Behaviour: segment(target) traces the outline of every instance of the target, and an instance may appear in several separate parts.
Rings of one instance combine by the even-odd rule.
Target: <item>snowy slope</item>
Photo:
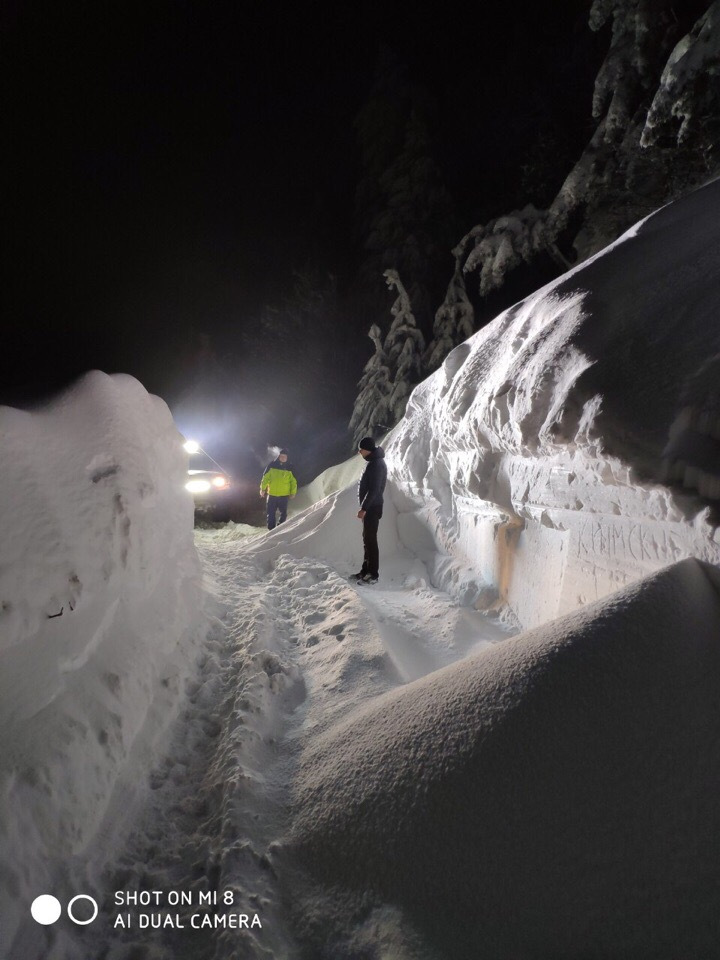
[[[454,960],[556,958],[716,958],[720,933],[720,812],[716,800],[720,784],[720,596],[718,571],[687,559],[581,611],[499,644],[373,701],[307,742],[296,781],[296,812],[291,847],[319,886],[306,885],[297,908],[300,926],[317,958],[379,956],[359,950],[363,929],[366,949],[384,927],[403,933],[404,957],[435,956]],[[409,950],[412,940],[433,946],[437,953]]]
[[[12,941],[17,924],[28,915],[29,903],[41,893],[63,891],[72,859],[86,856],[101,832],[105,856],[112,850],[111,828],[118,829],[134,795],[146,789],[149,760],[173,713],[199,623],[200,569],[193,541],[193,504],[183,488],[188,464],[167,406],[130,377],[93,372],[46,409],[30,413],[0,408],[3,453],[0,516],[0,819],[1,894],[0,957]],[[34,955],[17,943],[15,956]]]
[[[484,604],[495,595],[524,627],[533,626],[603,596],[653,570],[688,556],[720,563],[720,535],[704,507],[708,497],[720,498],[720,326],[716,320],[720,289],[720,180],[653,214],[597,256],[504,313],[448,356],[442,367],[415,390],[405,418],[393,433],[387,456],[393,478],[405,496],[398,500],[400,538],[413,540],[421,527],[432,532],[431,571],[435,583]]]
[[[365,463],[357,453],[355,456],[340,464],[326,469],[308,485],[299,489],[297,495],[289,504],[291,514],[297,513],[325,498],[358,482],[364,468]]]

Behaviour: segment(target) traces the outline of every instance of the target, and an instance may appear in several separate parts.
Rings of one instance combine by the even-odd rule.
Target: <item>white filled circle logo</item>
[[[41,895],[34,900],[31,906],[31,913],[36,922],[43,925],[49,925],[55,923],[60,917],[62,910],[59,900],[51,895]]]
[[[95,920],[99,911],[98,905],[94,898],[88,895],[79,894],[73,897],[67,907],[67,915],[76,925],[87,925]],[[33,919],[41,925],[51,925],[59,919],[62,912],[62,907],[60,901],[52,895],[41,895],[34,900],[30,908]],[[92,908],[92,915],[87,919],[81,919],[73,914],[73,906],[79,901],[88,901]]]

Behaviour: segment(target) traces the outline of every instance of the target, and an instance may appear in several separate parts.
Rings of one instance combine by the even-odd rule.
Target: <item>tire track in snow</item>
[[[285,889],[283,846],[292,799],[293,767],[304,744],[374,697],[447,664],[469,651],[467,612],[414,576],[415,560],[396,560],[382,589],[353,586],[321,560],[281,555],[266,561],[234,543],[201,538],[198,545],[215,594],[222,599],[223,620],[216,619],[197,660],[196,674],[185,686],[186,703],[176,723],[169,750],[150,776],[152,798],[120,863],[107,870],[102,885],[105,890],[178,890],[192,893],[233,890],[235,906],[217,912],[259,914],[262,930],[188,930],[189,917],[198,907],[166,909],[187,925],[182,929],[120,931],[105,928],[92,952],[101,960],[250,960],[299,957],[287,920],[292,914]]]
[[[288,717],[304,698],[304,686],[289,654],[291,650],[271,585],[251,561],[241,557],[229,558],[221,548],[199,546],[224,598],[224,621],[215,620],[197,662],[195,677],[185,686],[186,703],[175,726],[169,751],[149,776],[153,796],[121,861],[107,871],[101,886],[106,890],[186,891],[192,894],[193,906],[152,911],[179,917],[185,928],[169,927],[153,930],[98,928],[93,949],[99,960],[242,960],[297,956],[282,916],[284,912],[272,861],[272,844],[284,829],[287,759],[277,747]],[[189,917],[198,911],[198,893],[233,891],[234,906],[213,908],[220,914],[259,914],[262,929],[190,929]]]

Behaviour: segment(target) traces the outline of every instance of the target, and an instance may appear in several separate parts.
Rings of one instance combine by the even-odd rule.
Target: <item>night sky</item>
[[[130,373],[167,400],[181,424],[193,402],[187,387],[204,355],[217,365],[219,390],[232,393],[232,406],[259,425],[245,436],[248,451],[269,442],[304,444],[306,436],[335,438],[351,414],[353,386],[371,349],[351,310],[337,315],[347,353],[332,425],[318,423],[315,408],[287,390],[292,411],[266,405],[263,417],[251,412],[258,386],[235,381],[240,339],[257,328],[257,313],[286,287],[293,268],[309,263],[349,285],[360,254],[354,207],[360,160],[353,121],[371,91],[380,43],[386,44],[430,98],[433,152],[460,213],[461,230],[535,198],[522,196],[521,165],[544,132],[561,130],[556,188],[593,131],[590,109],[592,81],[607,47],[607,35],[596,36],[586,27],[589,3],[537,2],[527,14],[510,4],[434,5],[424,14],[414,5],[302,5],[226,2],[25,2],[14,0],[2,6],[3,163],[2,348],[0,352],[0,402],[27,405],[51,394],[89,368]],[[292,374],[272,374],[273,342],[257,343],[257,360],[266,351],[272,389],[285,389]]]

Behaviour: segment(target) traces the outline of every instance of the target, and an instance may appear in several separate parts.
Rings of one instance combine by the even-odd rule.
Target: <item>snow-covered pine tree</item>
[[[681,149],[692,143],[701,143],[700,161],[708,171],[718,168],[720,136],[720,0],[716,0],[674,49],[666,64],[646,119],[641,140],[642,147],[656,147],[663,137],[669,137]]]
[[[397,291],[397,297],[391,308],[393,319],[384,344],[385,353],[388,358],[393,378],[389,401],[389,410],[393,426],[402,418],[412,387],[421,380],[423,369],[422,359],[425,348],[425,341],[422,333],[418,328],[412,309],[409,295],[396,270],[389,269],[384,272],[387,286]]]
[[[361,437],[387,431],[399,421],[404,413],[407,400],[414,385],[420,381],[423,371],[422,359],[425,346],[424,338],[417,326],[407,291],[396,270],[385,270],[384,275],[388,287],[397,291],[397,296],[391,308],[393,320],[383,343],[381,329],[374,323],[368,334],[374,343],[375,352],[366,365],[359,386],[359,391],[349,426],[355,447]]]
[[[380,327],[373,323],[368,335],[374,344],[375,352],[365,366],[359,385],[359,391],[348,428],[353,434],[353,447],[357,449],[357,444],[362,437],[375,434],[388,428],[390,424],[389,399],[392,389],[392,382],[387,357],[382,342],[382,333]]]
[[[461,266],[460,258],[458,254],[454,273],[447,290],[445,300],[436,313],[433,331],[433,339],[427,349],[424,360],[426,372],[431,372],[438,368],[450,351],[457,345],[472,335],[474,327],[474,309],[468,298]]]
[[[414,385],[419,379],[416,372],[418,368],[417,359],[412,340],[407,339],[399,356],[396,374],[393,382],[388,404],[392,424],[398,423],[404,414],[410,394]]]
[[[427,94],[409,80],[406,69],[388,47],[381,49],[372,93],[356,118],[355,125],[361,153],[361,176],[356,193],[356,220],[365,255],[357,274],[364,309],[370,318],[377,317],[386,297],[379,281],[385,269],[394,268],[402,276],[416,319],[425,330],[430,327],[433,305],[441,294],[447,253],[456,239],[457,219],[453,202],[445,185],[440,167],[434,158],[429,125],[430,112]]]
[[[590,11],[589,26],[595,31],[612,22],[610,49],[596,79],[592,110],[597,126],[583,154],[571,170],[548,209],[540,210],[530,206],[473,228],[456,248],[464,255],[463,271],[476,274],[481,297],[502,286],[513,269],[543,253],[552,257],[561,270],[592,255],[623,232],[629,225],[720,171],[720,82],[720,0],[711,3],[696,22],[698,3],[681,5],[671,0],[594,0]],[[570,228],[575,236],[563,237]]]
[[[418,377],[421,369],[421,357],[424,346],[424,338],[422,333],[418,328],[412,307],[410,297],[397,271],[393,269],[388,269],[383,272],[388,288],[397,290],[397,297],[391,308],[393,319],[384,344],[384,350],[389,359],[391,367],[397,363],[399,355],[405,347],[406,341],[410,339],[412,346],[413,363],[417,368]]]

